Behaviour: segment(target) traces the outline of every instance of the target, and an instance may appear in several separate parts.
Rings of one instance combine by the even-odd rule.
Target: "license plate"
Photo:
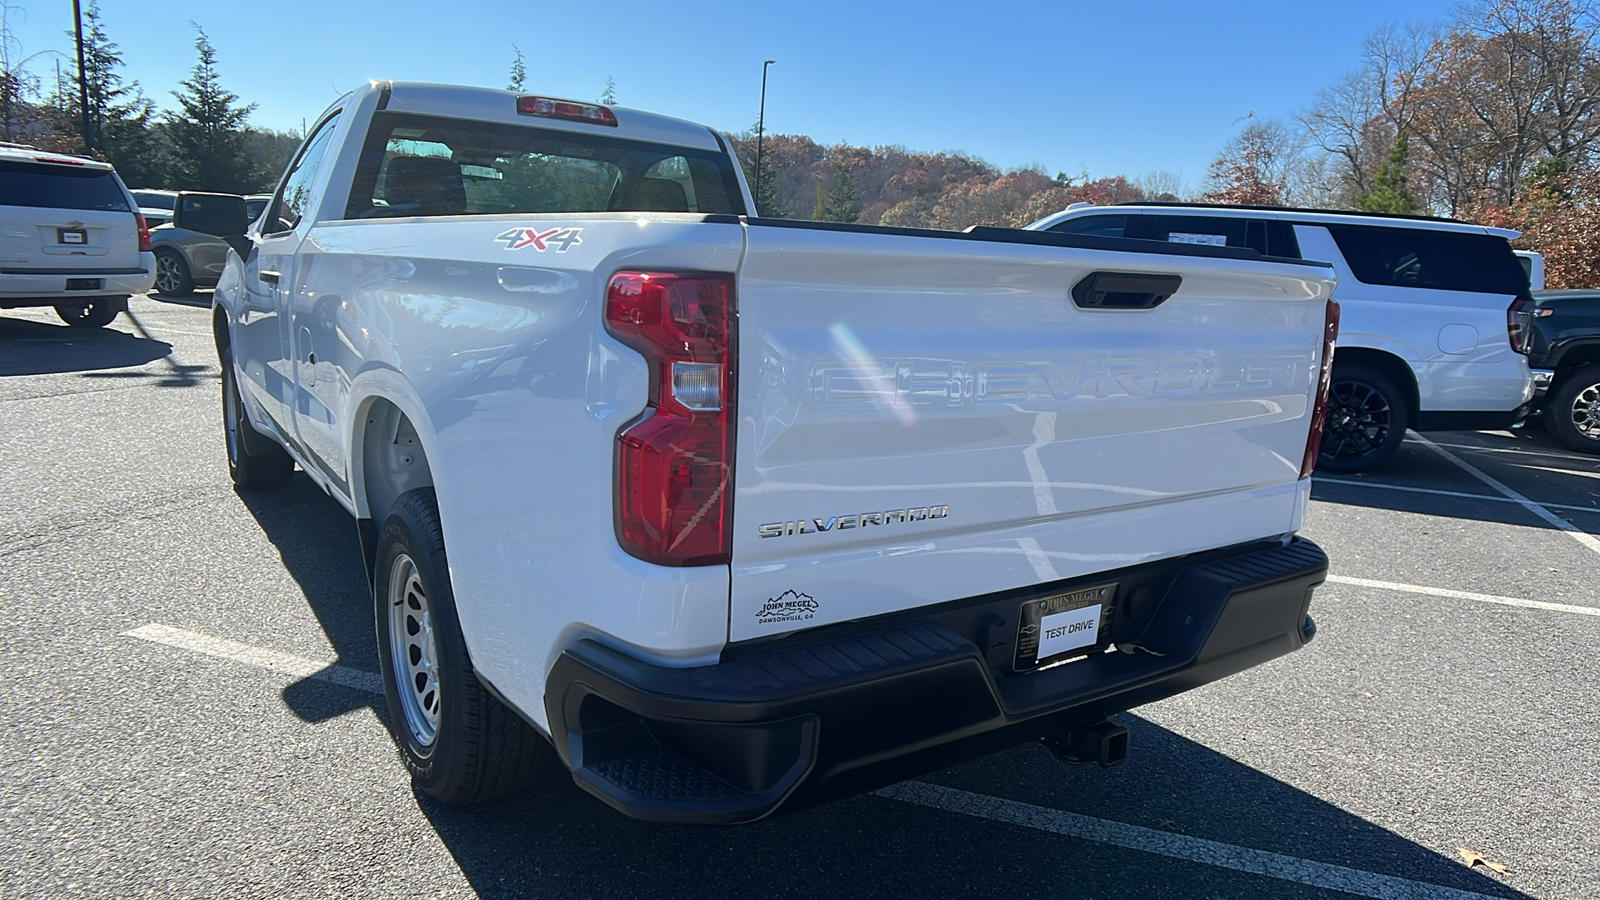
[[[1109,641],[1109,625],[1119,584],[1111,583],[1026,601],[1020,610],[1014,669],[1023,671],[1102,649]]]
[[[69,244],[82,245],[87,243],[87,235],[85,230],[81,229],[58,229],[58,242],[62,244]]]

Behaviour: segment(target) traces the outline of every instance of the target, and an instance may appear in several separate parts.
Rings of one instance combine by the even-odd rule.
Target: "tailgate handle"
[[[1180,288],[1182,277],[1175,274],[1130,273],[1097,271],[1089,274],[1074,285],[1071,292],[1076,305],[1085,309],[1151,309],[1163,303]]]
[[[278,284],[280,280],[280,273],[276,271],[266,270],[259,271],[259,279],[263,282],[274,285]]]

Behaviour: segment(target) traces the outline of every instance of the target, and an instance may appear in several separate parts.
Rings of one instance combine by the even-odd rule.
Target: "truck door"
[[[335,363],[332,318],[340,298],[321,294],[309,277],[314,268],[306,257],[316,252],[315,242],[305,240],[310,227],[317,172],[332,141],[339,116],[337,112],[317,126],[266,213],[266,227],[285,229],[292,236],[278,262],[280,316],[287,320],[292,393],[289,399],[296,437],[306,461],[318,467],[341,491],[348,492],[337,397],[345,394]]]

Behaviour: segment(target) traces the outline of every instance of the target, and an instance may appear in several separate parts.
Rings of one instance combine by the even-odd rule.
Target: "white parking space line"
[[[1409,486],[1320,476],[1314,476],[1314,483],[1324,483],[1436,495],[1519,505],[1518,501],[1507,497]],[[1564,504],[1548,503],[1538,503],[1545,508],[1579,512],[1600,513],[1600,507],[1588,507]]]
[[[1600,607],[1592,607],[1516,598],[1439,588],[1337,575],[1328,575],[1328,583],[1371,588],[1447,598],[1468,600],[1510,606],[1600,617]]]
[[[1488,895],[1391,876],[1132,825],[921,782],[907,782],[877,791],[877,796],[964,815],[1279,880],[1380,900],[1487,900]]]
[[[156,623],[152,623],[122,633],[127,636],[228,660],[300,678],[309,678],[380,695],[384,689],[377,673],[317,661],[294,655],[257,647]]]
[[[1454,443],[1435,441],[1435,445],[1441,447],[1476,451],[1481,452],[1535,456],[1569,460],[1594,465],[1600,465],[1600,458],[1560,452],[1521,447],[1492,447],[1469,444]]]
[[[1497,480],[1421,435],[1412,435],[1414,439],[1452,463],[1475,477],[1504,496],[1523,506],[1529,511],[1566,533],[1579,543],[1600,555],[1600,540],[1575,526]]]

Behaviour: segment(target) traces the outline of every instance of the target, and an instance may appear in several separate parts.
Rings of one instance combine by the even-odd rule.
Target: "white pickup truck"
[[[735,823],[872,787],[1039,738],[1064,757],[1118,762],[1127,738],[1106,716],[1227,676],[1301,647],[1315,632],[1307,611],[1328,560],[1297,532],[1307,504],[1337,320],[1330,267],[1237,249],[989,229],[955,233],[761,219],[726,143],[709,128],[642,112],[472,88],[375,82],[340,99],[317,122],[261,218],[247,227],[241,204],[214,307],[230,470],[240,489],[272,488],[300,468],[356,517],[371,581],[392,732],[420,789],[454,804],[516,789],[554,754],[583,788],[629,815],[661,821]]]

